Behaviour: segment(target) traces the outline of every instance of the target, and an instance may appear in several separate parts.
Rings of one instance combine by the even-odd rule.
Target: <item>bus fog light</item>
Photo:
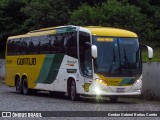
[[[98,88],[96,88],[95,91],[98,96],[101,92],[102,91]]]

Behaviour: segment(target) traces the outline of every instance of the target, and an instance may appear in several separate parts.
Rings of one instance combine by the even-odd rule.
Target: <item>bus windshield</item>
[[[95,73],[104,75],[105,76],[126,76],[131,76],[140,75],[141,73],[141,57],[140,53],[139,44],[138,38],[125,38],[107,37],[93,36],[93,44],[97,46],[98,52],[98,56],[95,60],[94,58],[94,65]]]

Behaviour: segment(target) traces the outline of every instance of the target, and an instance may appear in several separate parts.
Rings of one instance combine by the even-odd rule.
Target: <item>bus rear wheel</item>
[[[22,84],[19,77],[16,79],[16,90],[18,94],[21,94],[22,92]]]
[[[27,78],[24,78],[23,81],[22,85],[23,93],[24,95],[28,95],[29,94],[28,83]]]

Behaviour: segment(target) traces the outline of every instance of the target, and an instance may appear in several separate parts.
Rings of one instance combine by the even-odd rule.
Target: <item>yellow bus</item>
[[[17,93],[22,93],[26,95],[35,90],[44,90],[48,91],[52,94],[56,93],[61,94],[67,93],[71,100],[76,100],[82,95],[104,96],[108,96],[110,99],[110,101],[117,101],[118,96],[125,95],[137,95],[141,94],[142,82],[142,66],[141,53],[139,41],[137,34],[130,31],[120,29],[94,26],[83,27],[77,26],[70,25],[66,26],[54,27],[49,28],[41,29],[29,32],[23,35],[12,36],[8,38],[6,46],[6,84],[9,86],[15,86]],[[147,45],[149,58],[152,58],[153,54],[153,49]]]

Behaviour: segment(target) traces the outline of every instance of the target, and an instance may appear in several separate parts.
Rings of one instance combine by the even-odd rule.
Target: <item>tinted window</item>
[[[36,36],[32,37],[24,38],[12,39],[14,40],[8,40],[8,55],[18,55],[23,54],[21,55],[32,54],[48,54],[63,53],[75,58],[77,58],[77,33],[75,32],[67,32],[69,33],[64,33],[53,35]]]
[[[30,50],[30,54],[36,54],[40,53],[40,37],[38,36],[34,36],[36,37],[32,37],[30,43],[28,47]]]
[[[21,40],[20,44],[21,42],[20,47],[20,51],[22,52],[20,52],[22,55],[27,54],[28,49],[27,48],[27,40],[30,38],[25,38],[21,39]]]
[[[84,75],[88,76],[92,76],[92,62],[91,51],[91,47],[90,34],[84,32],[80,32],[79,39],[79,48],[80,64],[81,71]]]
[[[65,34],[64,45],[66,54],[72,57],[77,58],[78,54],[77,56],[77,33],[75,32],[73,33],[67,33]]]

